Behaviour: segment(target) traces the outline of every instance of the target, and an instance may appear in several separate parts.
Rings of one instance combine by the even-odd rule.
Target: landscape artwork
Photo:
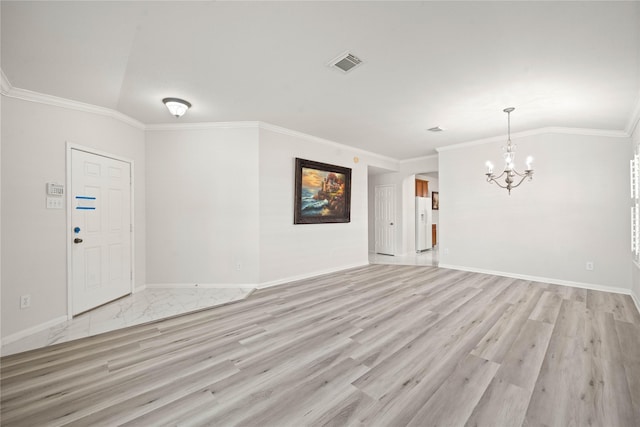
[[[350,203],[351,169],[333,165],[296,158],[295,206],[294,219],[294,224],[335,223],[350,222]]]

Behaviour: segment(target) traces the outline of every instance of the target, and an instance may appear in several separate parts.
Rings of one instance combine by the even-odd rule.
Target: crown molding
[[[68,99],[17,88],[11,88],[5,96],[26,101],[39,103],[78,111],[105,116],[113,118],[141,130],[145,130],[145,125],[141,122],[119,112],[111,109]]]
[[[587,136],[596,136],[616,138],[629,138],[630,134],[625,131],[576,128],[552,127],[545,127],[511,134],[512,139],[547,134],[561,134]],[[493,137],[460,143],[436,148],[437,153],[492,143],[505,141],[507,135]]]
[[[398,160],[371,152],[299,132],[263,122],[253,121],[225,122],[184,123],[154,124],[147,125],[121,113],[110,109],[63,98],[22,89],[12,87],[9,81],[0,68],[2,95],[13,98],[96,114],[112,117],[125,123],[144,131],[200,130],[213,129],[224,129],[253,128],[267,130],[325,144],[391,162],[397,163]]]
[[[438,154],[434,154],[432,155],[423,156],[409,159],[399,160],[400,165],[401,164],[405,164],[415,162],[426,161],[434,159],[438,159]]]
[[[0,68],[0,79],[2,95],[13,98],[71,109],[96,114],[112,117],[125,123],[144,131],[200,130],[213,129],[223,129],[254,128],[267,130],[291,136],[340,148],[397,164],[398,160],[382,155],[317,137],[264,122],[252,121],[226,122],[185,123],[151,124],[147,125],[121,113],[110,109],[67,99],[13,87]]]
[[[110,117],[141,130],[148,131],[191,130],[238,128],[256,128],[275,132],[327,145],[357,153],[400,165],[412,162],[428,160],[438,157],[438,154],[400,160],[383,155],[304,133],[264,122],[253,121],[188,123],[154,124],[147,125],[120,112],[107,108],[55,96],[13,87],[0,67],[0,94],[7,97],[80,111]],[[599,136],[617,138],[629,138],[636,130],[640,121],[640,94],[633,112],[624,131],[576,128],[550,127],[536,129],[512,134],[512,137],[519,138],[551,133],[590,136]],[[435,149],[437,153],[480,145],[504,141],[504,135],[439,147]]]
[[[363,155],[398,164],[399,160],[386,156],[355,147],[336,142],[311,135],[264,122],[260,122],[260,129],[271,131],[278,133],[303,139],[310,141],[332,146],[341,149],[347,150]]]
[[[253,128],[259,128],[259,122],[255,121],[239,121],[237,122],[211,122],[189,123],[150,124],[145,126],[145,131],[170,131],[193,130],[222,129]]]
[[[1,94],[4,96],[17,99],[79,111],[110,117],[141,130],[145,130],[145,125],[141,122],[117,111],[107,108],[55,96],[13,87],[2,70],[0,68],[0,82]]]

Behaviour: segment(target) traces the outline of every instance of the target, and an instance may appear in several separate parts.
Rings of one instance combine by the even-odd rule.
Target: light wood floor
[[[247,300],[205,311],[1,358],[1,413],[3,426],[79,425],[133,425],[300,426],[304,425],[439,426],[640,426],[640,316],[628,296],[423,266],[373,265],[254,292]]]

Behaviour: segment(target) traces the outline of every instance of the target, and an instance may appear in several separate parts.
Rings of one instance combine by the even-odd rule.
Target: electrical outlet
[[[587,261],[586,264],[586,270],[591,271],[595,270],[594,269],[594,265],[593,261]]]
[[[236,269],[237,271],[241,271],[241,264],[238,260],[238,262],[236,262]]]
[[[450,254],[449,253],[449,248],[444,248],[443,250],[443,254],[446,255]]]
[[[31,296],[29,295],[22,295],[20,298],[20,308],[23,309],[30,307],[31,301]]]

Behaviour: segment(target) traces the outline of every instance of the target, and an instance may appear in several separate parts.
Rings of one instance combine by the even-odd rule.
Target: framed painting
[[[295,191],[294,214],[294,224],[343,223],[350,222],[351,168],[348,168],[297,158],[295,158]]]
[[[432,192],[432,210],[439,210],[439,192]]]

